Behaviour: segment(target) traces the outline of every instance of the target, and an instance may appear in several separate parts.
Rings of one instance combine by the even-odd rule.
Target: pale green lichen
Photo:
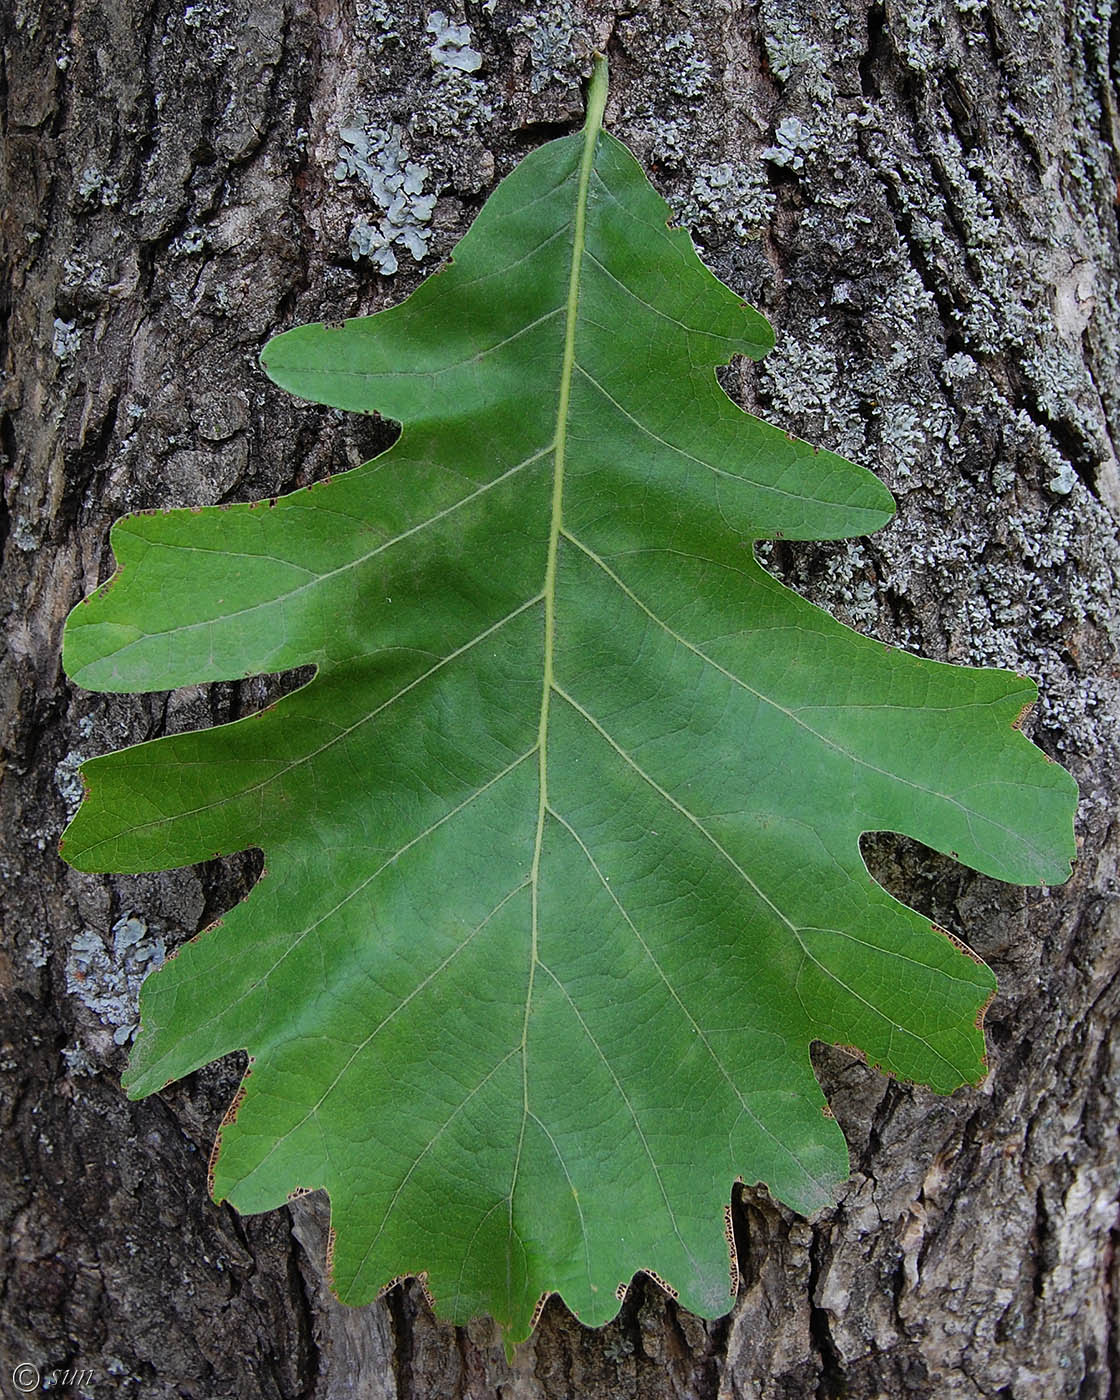
[[[162,936],[150,932],[146,921],[129,913],[113,924],[111,946],[93,929],[85,929],[73,939],[66,966],[67,992],[76,998],[104,1024],[113,1028],[116,1044],[123,1044],[132,1038],[138,1023],[137,1009],[140,986],[149,972],[163,963],[166,957],[166,946]]]
[[[714,242],[729,236],[742,240],[759,236],[773,214],[776,200],[765,179],[763,171],[757,165],[739,166],[726,162],[714,163],[700,162],[688,191],[671,197],[670,204],[678,218],[703,242]]]
[[[52,351],[61,364],[65,365],[72,361],[80,348],[82,332],[75,322],[56,317],[53,322]]]
[[[804,168],[806,158],[816,149],[818,143],[811,129],[795,116],[789,116],[780,122],[775,133],[775,144],[764,149],[761,155],[775,164],[799,171]]]
[[[208,245],[208,238],[205,230],[193,225],[172,241],[171,250],[175,255],[188,256],[204,251]]]
[[[404,247],[418,263],[426,255],[430,233],[429,224],[437,196],[423,191],[430,172],[428,165],[409,159],[405,144],[405,132],[398,127],[388,130],[370,125],[354,125],[339,127],[341,143],[333,177],[339,182],[357,180],[381,212],[379,216],[360,215],[351,228],[349,239],[353,259],[366,256],[383,275],[391,275],[399,269],[395,247]]]
[[[66,1073],[71,1076],[94,1077],[99,1071],[99,1065],[79,1043],[75,1045],[63,1048],[60,1054],[66,1066]]]
[[[882,461],[891,468],[892,479],[898,487],[920,468],[929,455],[931,444],[935,444],[936,455],[940,456],[946,451],[953,451],[957,445],[955,416],[943,401],[929,404],[893,403],[888,412],[880,415],[879,426]]]
[[[406,121],[408,137],[415,148],[425,151],[420,159],[429,171],[430,187],[440,190],[451,188],[477,190],[485,185],[494,168],[481,143],[480,128],[494,116],[492,83],[476,74],[483,63],[482,51],[472,46],[473,34],[470,24],[453,22],[441,11],[433,11],[427,21],[427,35],[437,40],[429,49],[431,64],[425,90],[412,100]],[[415,224],[426,225],[423,205],[415,211]]]
[[[850,367],[841,365],[822,330],[828,323],[823,317],[809,322],[807,339],[800,341],[787,334],[780,334],[775,348],[763,362],[760,376],[761,386],[784,421],[797,421],[806,432],[830,436],[835,443],[835,434],[859,422],[859,402],[852,390]]]
[[[806,40],[802,34],[792,28],[780,36],[768,33],[766,41],[766,51],[771,73],[781,82],[788,82],[795,72],[800,76],[809,71],[824,79],[827,70],[822,50],[816,45]]]
[[[71,820],[81,803],[84,793],[84,788],[78,771],[87,756],[76,750],[70,750],[55,767],[54,776],[55,785],[63,801],[67,821]]]
[[[665,70],[665,86],[667,91],[692,106],[699,106],[705,99],[711,76],[711,66],[707,58],[699,52],[696,39],[691,33],[684,31],[671,34],[664,40]]]
[[[662,51],[677,53],[681,71],[671,73],[665,81],[646,91],[626,117],[626,124],[643,134],[643,143],[651,162],[670,171],[691,171],[697,169],[696,135],[698,125],[708,99],[711,71],[710,62],[698,52],[695,37],[687,33],[676,33],[660,41]]]
[[[399,42],[401,37],[397,28],[398,8],[385,0],[356,0],[355,9],[356,24],[359,34],[379,50],[387,45]]]
[[[114,207],[120,203],[121,194],[119,182],[101,169],[94,158],[90,157],[86,162],[77,180],[75,188],[80,199],[90,201],[96,197],[99,203],[106,208]]]
[[[460,143],[476,136],[479,126],[494,116],[494,109],[489,97],[489,88],[486,83],[463,70],[445,66],[433,70],[431,85],[425,98],[409,118],[408,131],[413,138],[424,140],[434,151],[447,153],[449,146],[447,132],[454,131]],[[435,164],[439,156],[428,156],[429,164]]]
[[[427,17],[427,32],[435,38],[428,51],[434,66],[450,68],[465,73],[475,73],[482,66],[482,54],[471,46],[472,30],[469,24],[458,24],[451,22],[442,10],[434,10]]]
[[[565,88],[578,88],[582,82],[586,63],[592,47],[587,34],[577,21],[570,4],[555,3],[519,15],[507,31],[512,40],[527,39],[530,68],[530,91],[537,95],[553,84]]]

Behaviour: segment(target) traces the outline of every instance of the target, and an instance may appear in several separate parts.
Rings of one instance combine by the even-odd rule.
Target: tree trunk
[[[1104,0],[855,0],[708,0],[702,3],[469,3],[446,21],[413,3],[365,0],[13,0],[4,23],[7,330],[1,397],[5,478],[0,822],[4,845],[2,1232],[4,1391],[17,1364],[88,1373],[53,1387],[95,1397],[694,1397],[698,1400],[917,1397],[1102,1400],[1120,1395],[1117,848],[1117,555],[1120,332],[1116,78],[1120,21]],[[730,1318],[705,1324],[639,1281],[614,1324],[585,1331],[555,1298],[510,1367],[485,1319],[459,1330],[435,1321],[415,1283],[357,1310],[335,1302],[324,1283],[326,1205],[317,1199],[245,1219],[206,1197],[206,1155],[243,1066],[228,1060],[135,1105],[119,1089],[143,971],[239,897],[256,871],[252,856],[155,877],[78,876],[57,859],[57,837],[80,797],[77,762],[128,742],[237,717],[272,693],[266,680],[141,698],[91,695],[65,681],[58,656],[66,611],[112,570],[107,527],[127,510],[266,497],[365,460],[388,442],[385,427],[300,404],[267,384],[255,360],[268,335],[298,322],[358,314],[393,303],[443,260],[497,180],[534,144],[582,120],[581,77],[596,46],[613,61],[607,125],[632,146],[717,273],[774,321],[779,344],[764,366],[725,371],[728,390],[784,427],[877,470],[899,499],[898,519],[870,541],[771,549],[768,565],[857,628],[938,659],[1015,667],[1041,682],[1031,736],[1080,780],[1080,860],[1070,885],[1050,892],[1001,886],[894,836],[866,841],[868,863],[890,889],[978,948],[1001,981],[987,1020],[991,1075],[948,1099],[886,1079],[837,1049],[820,1048],[815,1062],[852,1149],[852,1176],[837,1205],[808,1222],[747,1189],[734,1202],[741,1290]],[[399,242],[383,248],[373,173],[423,163],[435,211],[413,202],[403,216],[420,262]]]

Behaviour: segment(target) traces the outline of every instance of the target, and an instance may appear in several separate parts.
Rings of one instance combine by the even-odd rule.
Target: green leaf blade
[[[120,573],[67,624],[65,665],[84,684],[108,690],[157,689],[313,664],[315,678],[262,714],[208,732],[161,739],[85,765],[91,792],[65,836],[65,856],[81,869],[160,870],[259,845],[268,870],[251,895],[147,982],[127,1088],[137,1097],[239,1047],[254,1061],[214,1166],[214,1192],[244,1210],[270,1209],[299,1189],[327,1188],[335,1225],[334,1282],[346,1301],[365,1302],[394,1276],[422,1272],[442,1314],[458,1322],[487,1310],[515,1340],[528,1333],[540,1296],[556,1290],[585,1322],[605,1322],[634,1271],[652,1270],[694,1311],[714,1317],[731,1305],[722,1213],[738,1177],[807,1212],[825,1204],[847,1171],[847,1154],[809,1063],[814,1039],[852,1045],[886,1071],[947,1092],[984,1074],[982,1013],[995,987],[989,970],[871,880],[858,849],[864,831],[899,830],[1003,880],[1060,882],[1072,857],[1073,781],[1010,727],[1035,692],[1021,677],[930,663],[861,638],[777,583],[754,559],[756,539],[845,537],[882,525],[894,504],[872,475],[740,412],[717,386],[713,366],[770,348],[770,327],[707,272],[626,149],[598,129],[606,77],[600,72],[585,133],[543,146],[501,184],[447,266],[398,307],[340,327],[304,326],[271,341],[262,360],[275,380],[303,397],[401,420],[402,437],[374,463],[270,504],[133,517],[113,531]]]

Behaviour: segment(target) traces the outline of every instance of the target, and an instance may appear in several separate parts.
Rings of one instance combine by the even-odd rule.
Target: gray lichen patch
[[[356,0],[354,7],[354,20],[357,28],[356,37],[359,42],[368,43],[376,53],[400,42],[400,30],[398,26],[400,7],[383,0]]]
[[[88,756],[76,750],[70,750],[56,766],[54,776],[55,785],[63,801],[67,822],[74,816],[83,798],[84,790],[78,769]]]
[[[335,107],[338,117],[324,134],[328,142],[335,136],[333,179],[345,196],[323,214],[323,235],[332,242],[345,235],[353,261],[367,261],[385,277],[398,273],[403,252],[418,264],[429,256],[440,195],[457,191],[473,194],[491,184],[495,163],[481,133],[494,116],[497,97],[492,81],[482,74],[484,51],[474,43],[474,29],[464,20],[439,9],[420,15],[397,14],[390,29],[386,11],[366,3],[359,14],[361,43],[370,61],[346,72]],[[423,64],[427,65],[409,78],[407,100],[386,101],[380,87],[367,76],[367,71],[387,72],[398,63]]]
[[[366,255],[383,275],[392,275],[399,268],[395,247],[404,247],[418,263],[425,257],[431,232],[429,226],[437,196],[424,191],[430,172],[428,165],[411,159],[406,149],[406,134],[399,126],[388,130],[371,125],[350,125],[338,129],[342,144],[334,173],[335,181],[358,180],[381,213],[380,218],[360,215],[350,230],[349,243],[354,260]]]
[[[399,7],[391,4],[386,0],[356,0],[355,11],[358,38],[373,45],[377,49],[400,42],[401,35],[397,25],[400,12]]]
[[[181,256],[190,256],[202,252],[207,246],[209,241],[207,233],[204,229],[193,225],[172,241],[171,250],[174,254]]]
[[[74,996],[105,1025],[113,1028],[113,1040],[121,1046],[132,1038],[138,1023],[138,998],[141,985],[148,974],[165,961],[166,949],[163,937],[150,931],[147,923],[136,914],[127,914],[112,926],[112,942],[108,946],[100,934],[88,928],[79,933],[72,942],[66,966],[67,992]]]
[[[771,402],[780,413],[783,422],[797,422],[802,430],[842,451],[856,447],[852,432],[860,422],[858,396],[853,387],[850,368],[841,363],[825,332],[827,318],[815,318],[808,326],[808,334],[801,340],[788,333],[781,334],[773,351],[763,362],[760,379]]]
[[[92,1058],[87,1050],[79,1044],[63,1048],[60,1053],[69,1075],[74,1076],[94,1077],[99,1071],[100,1066],[97,1061]]]
[[[486,80],[465,69],[446,65],[435,65],[432,70],[425,100],[417,104],[408,121],[408,131],[413,140],[422,142],[433,154],[427,158],[434,169],[461,188],[480,188],[464,169],[464,154],[480,152],[479,129],[496,115],[492,87]],[[455,132],[455,146],[450,146],[448,132]],[[478,157],[466,154],[466,160]]]
[[[784,84],[796,78],[800,86],[812,96],[823,98],[830,95],[832,86],[828,78],[828,64],[822,47],[807,40],[793,23],[776,31],[768,31],[766,37],[766,49],[770,70],[774,77]]]
[[[664,41],[665,66],[664,81],[667,92],[693,106],[701,104],[710,93],[712,66],[694,35],[690,31],[684,30],[669,34]]]
[[[530,70],[529,85],[531,94],[538,95],[550,88],[578,90],[586,73],[593,45],[584,17],[569,3],[554,3],[537,6],[518,15],[507,31],[510,39]]]
[[[763,156],[777,165],[799,171],[803,169],[807,158],[816,148],[818,143],[811,129],[796,116],[782,118],[775,131],[775,143],[763,150]]]
[[[762,168],[757,164],[735,164],[726,161],[717,163],[700,162],[689,189],[670,197],[670,205],[680,220],[700,242],[718,243],[729,238],[747,240],[759,237],[773,215],[776,200],[766,181]]]
[[[119,181],[105,172],[95,158],[91,156],[87,160],[75,184],[75,191],[81,201],[96,201],[106,208],[116,207],[121,201],[121,191]]]
[[[76,355],[80,347],[82,332],[75,322],[56,317],[53,322],[52,352],[62,365],[68,364]]]
[[[700,39],[691,30],[661,27],[668,22],[664,14],[640,11],[620,25],[626,46],[641,54],[656,55],[655,79],[644,82],[632,94],[623,114],[623,127],[638,134],[637,147],[648,162],[674,172],[697,169],[705,137],[714,136],[720,105],[714,84],[712,60]]]
[[[482,54],[471,46],[472,35],[471,26],[465,23],[457,24],[451,22],[443,11],[435,9],[427,18],[427,32],[435,38],[429,49],[429,54],[433,65],[445,67],[467,73],[475,73],[482,65]]]

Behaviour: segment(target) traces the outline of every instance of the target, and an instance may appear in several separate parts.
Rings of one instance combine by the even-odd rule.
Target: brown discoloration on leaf
[[[222,927],[224,922],[223,918],[218,918],[188,938],[181,944],[167,954],[165,962],[171,962],[188,946],[197,942],[205,935]]]
[[[729,1296],[733,1298],[738,1294],[740,1278],[734,1229],[732,1204],[728,1203],[724,1209],[724,1219],[725,1225],[724,1232],[729,1254]]]
[[[641,1270],[664,1292],[671,1298],[675,1299],[679,1298],[679,1292],[670,1284],[653,1271],[648,1269]]]
[[[946,938],[961,953],[979,966],[985,966],[982,958],[961,939],[950,931],[932,921],[930,925],[932,930]]]
[[[983,1033],[985,1017],[988,1011],[998,993],[998,987],[993,989],[983,1004],[979,1009],[976,1017],[975,1024],[976,1028]],[[987,1069],[989,1061],[986,1049],[982,1059],[983,1066]]]
[[[215,1172],[221,1145],[221,1135],[220,1131],[215,1136],[208,1159],[207,1176],[207,1190],[211,1198],[215,1200]],[[174,1080],[168,1080],[164,1087],[174,1082]]]
[[[252,1072],[254,1057],[250,1055],[245,1073],[216,1133],[211,1149],[208,1161],[207,1178],[208,1193],[215,1201],[215,1169],[220,1154],[223,1133],[226,1128],[234,1124],[247,1092],[247,1082]]]
[[[333,1281],[334,1277],[334,1260],[336,1241],[336,1232],[332,1223],[328,1230],[328,1234],[325,1255],[325,1269],[327,1277]]]

